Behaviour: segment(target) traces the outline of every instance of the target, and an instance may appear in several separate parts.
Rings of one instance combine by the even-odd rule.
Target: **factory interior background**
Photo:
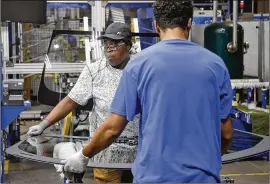
[[[152,1],[48,1],[26,1],[21,2],[2,0],[1,29],[2,56],[1,60],[2,74],[1,133],[1,183],[64,183],[65,179],[62,173],[57,170],[57,162],[59,158],[55,152],[56,145],[62,142],[69,142],[82,141],[88,129],[88,113],[92,111],[86,107],[78,108],[46,131],[47,135],[39,139],[29,139],[26,134],[30,126],[36,125],[43,120],[58,102],[65,97],[75,84],[87,61],[94,62],[104,57],[102,50],[102,43],[95,39],[104,32],[104,28],[113,22],[123,22],[129,25],[132,32],[149,34],[151,36],[143,37],[139,35],[133,37],[132,55],[160,41],[154,33]],[[223,162],[221,176],[224,182],[247,183],[269,183],[269,60],[269,0],[263,0],[221,0],[217,1],[209,0],[194,0],[193,25],[189,40],[202,46],[221,56],[229,70],[234,93],[233,107],[231,111],[235,132],[232,146],[229,152],[222,157]],[[83,179],[84,183],[94,183],[92,168],[89,167]],[[236,51],[228,50],[226,45],[232,42],[235,32],[238,44]],[[76,136],[81,138],[68,138],[63,136]],[[16,13],[20,9],[24,14]],[[223,40],[222,45],[219,40]],[[236,10],[237,14],[232,13]]]

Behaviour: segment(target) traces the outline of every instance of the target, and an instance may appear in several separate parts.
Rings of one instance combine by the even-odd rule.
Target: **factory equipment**
[[[22,79],[5,79],[7,80],[3,80],[3,102],[2,100],[3,105],[16,105],[16,106],[20,105],[24,105],[24,80]]]
[[[244,71],[244,55],[247,51],[248,47],[248,42],[244,43],[244,30],[241,25],[237,23],[238,1],[234,1],[233,14],[233,22],[215,22],[207,26],[204,31],[204,47],[208,49],[221,57],[225,63],[229,71],[231,79],[242,79]],[[216,14],[214,11],[214,16],[213,20],[216,20]],[[213,4],[216,6],[216,3]]]
[[[244,56],[249,48],[249,43],[244,41],[244,30],[243,26],[239,24],[237,20],[238,12],[238,0],[233,1],[233,21],[227,22],[217,22],[217,8],[215,7],[217,4],[217,0],[213,2],[215,13],[214,11],[213,23],[207,26],[202,26],[200,29],[204,28],[204,47],[214,53],[221,57],[225,64],[229,72],[234,93],[233,106],[230,113],[234,130],[239,130],[247,132],[253,132],[253,127],[257,126],[252,123],[259,123],[255,121],[256,113],[261,112],[259,111],[270,113],[266,106],[267,102],[266,95],[266,89],[269,84],[267,83],[263,83],[257,79],[244,79]],[[253,143],[253,137],[248,135],[242,140],[234,139],[233,142],[239,142],[232,147],[238,151],[244,148],[249,148]],[[197,39],[199,34],[195,35],[193,33],[195,40],[199,41],[201,40]],[[253,95],[254,101],[251,100],[252,93]],[[245,96],[249,96],[246,101]],[[260,100],[260,94],[263,98]],[[262,106],[260,103],[256,103],[262,101]],[[258,112],[254,111],[258,109]],[[262,89],[262,92],[259,91]],[[198,32],[202,33],[198,30]],[[239,81],[235,79],[239,79]]]
[[[244,34],[244,30],[242,26],[238,24],[237,25],[237,47],[236,47],[234,52],[229,52],[232,50],[228,49],[227,50],[227,45],[234,40],[232,40],[233,34],[233,23],[231,22],[216,22],[214,23],[209,25],[205,28],[204,41],[204,46],[208,49],[221,57],[225,63],[229,71],[232,80],[233,79],[241,79],[243,78],[244,66]]]

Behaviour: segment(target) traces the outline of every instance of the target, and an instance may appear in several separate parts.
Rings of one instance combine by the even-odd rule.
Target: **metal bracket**
[[[88,0],[88,4],[92,6],[95,6],[95,0]]]
[[[95,0],[88,0],[88,4],[92,6],[95,6]],[[109,1],[102,1],[101,3],[103,8],[105,8],[107,6],[108,2]]]
[[[108,2],[109,1],[102,1],[101,7],[102,6],[104,8],[107,6]]]
[[[244,54],[247,54],[248,50],[250,46],[250,43],[249,42],[245,42],[244,45]]]

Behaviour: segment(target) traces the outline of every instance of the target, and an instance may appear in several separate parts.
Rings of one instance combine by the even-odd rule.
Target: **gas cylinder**
[[[230,52],[227,47],[228,47],[229,42],[230,44],[233,40],[233,22],[216,22],[206,26],[206,27],[204,31],[204,47],[222,58],[230,74],[231,79],[243,79],[244,67],[244,31],[243,27],[239,24],[237,24],[237,50],[234,52]]]

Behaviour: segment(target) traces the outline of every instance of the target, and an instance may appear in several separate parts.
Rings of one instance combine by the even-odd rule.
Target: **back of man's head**
[[[193,8],[191,0],[156,0],[156,1],[153,6],[154,15],[158,26],[162,29],[168,29],[168,28],[172,29],[178,27],[179,27],[185,30],[187,27],[189,20],[192,19],[193,15]]]

